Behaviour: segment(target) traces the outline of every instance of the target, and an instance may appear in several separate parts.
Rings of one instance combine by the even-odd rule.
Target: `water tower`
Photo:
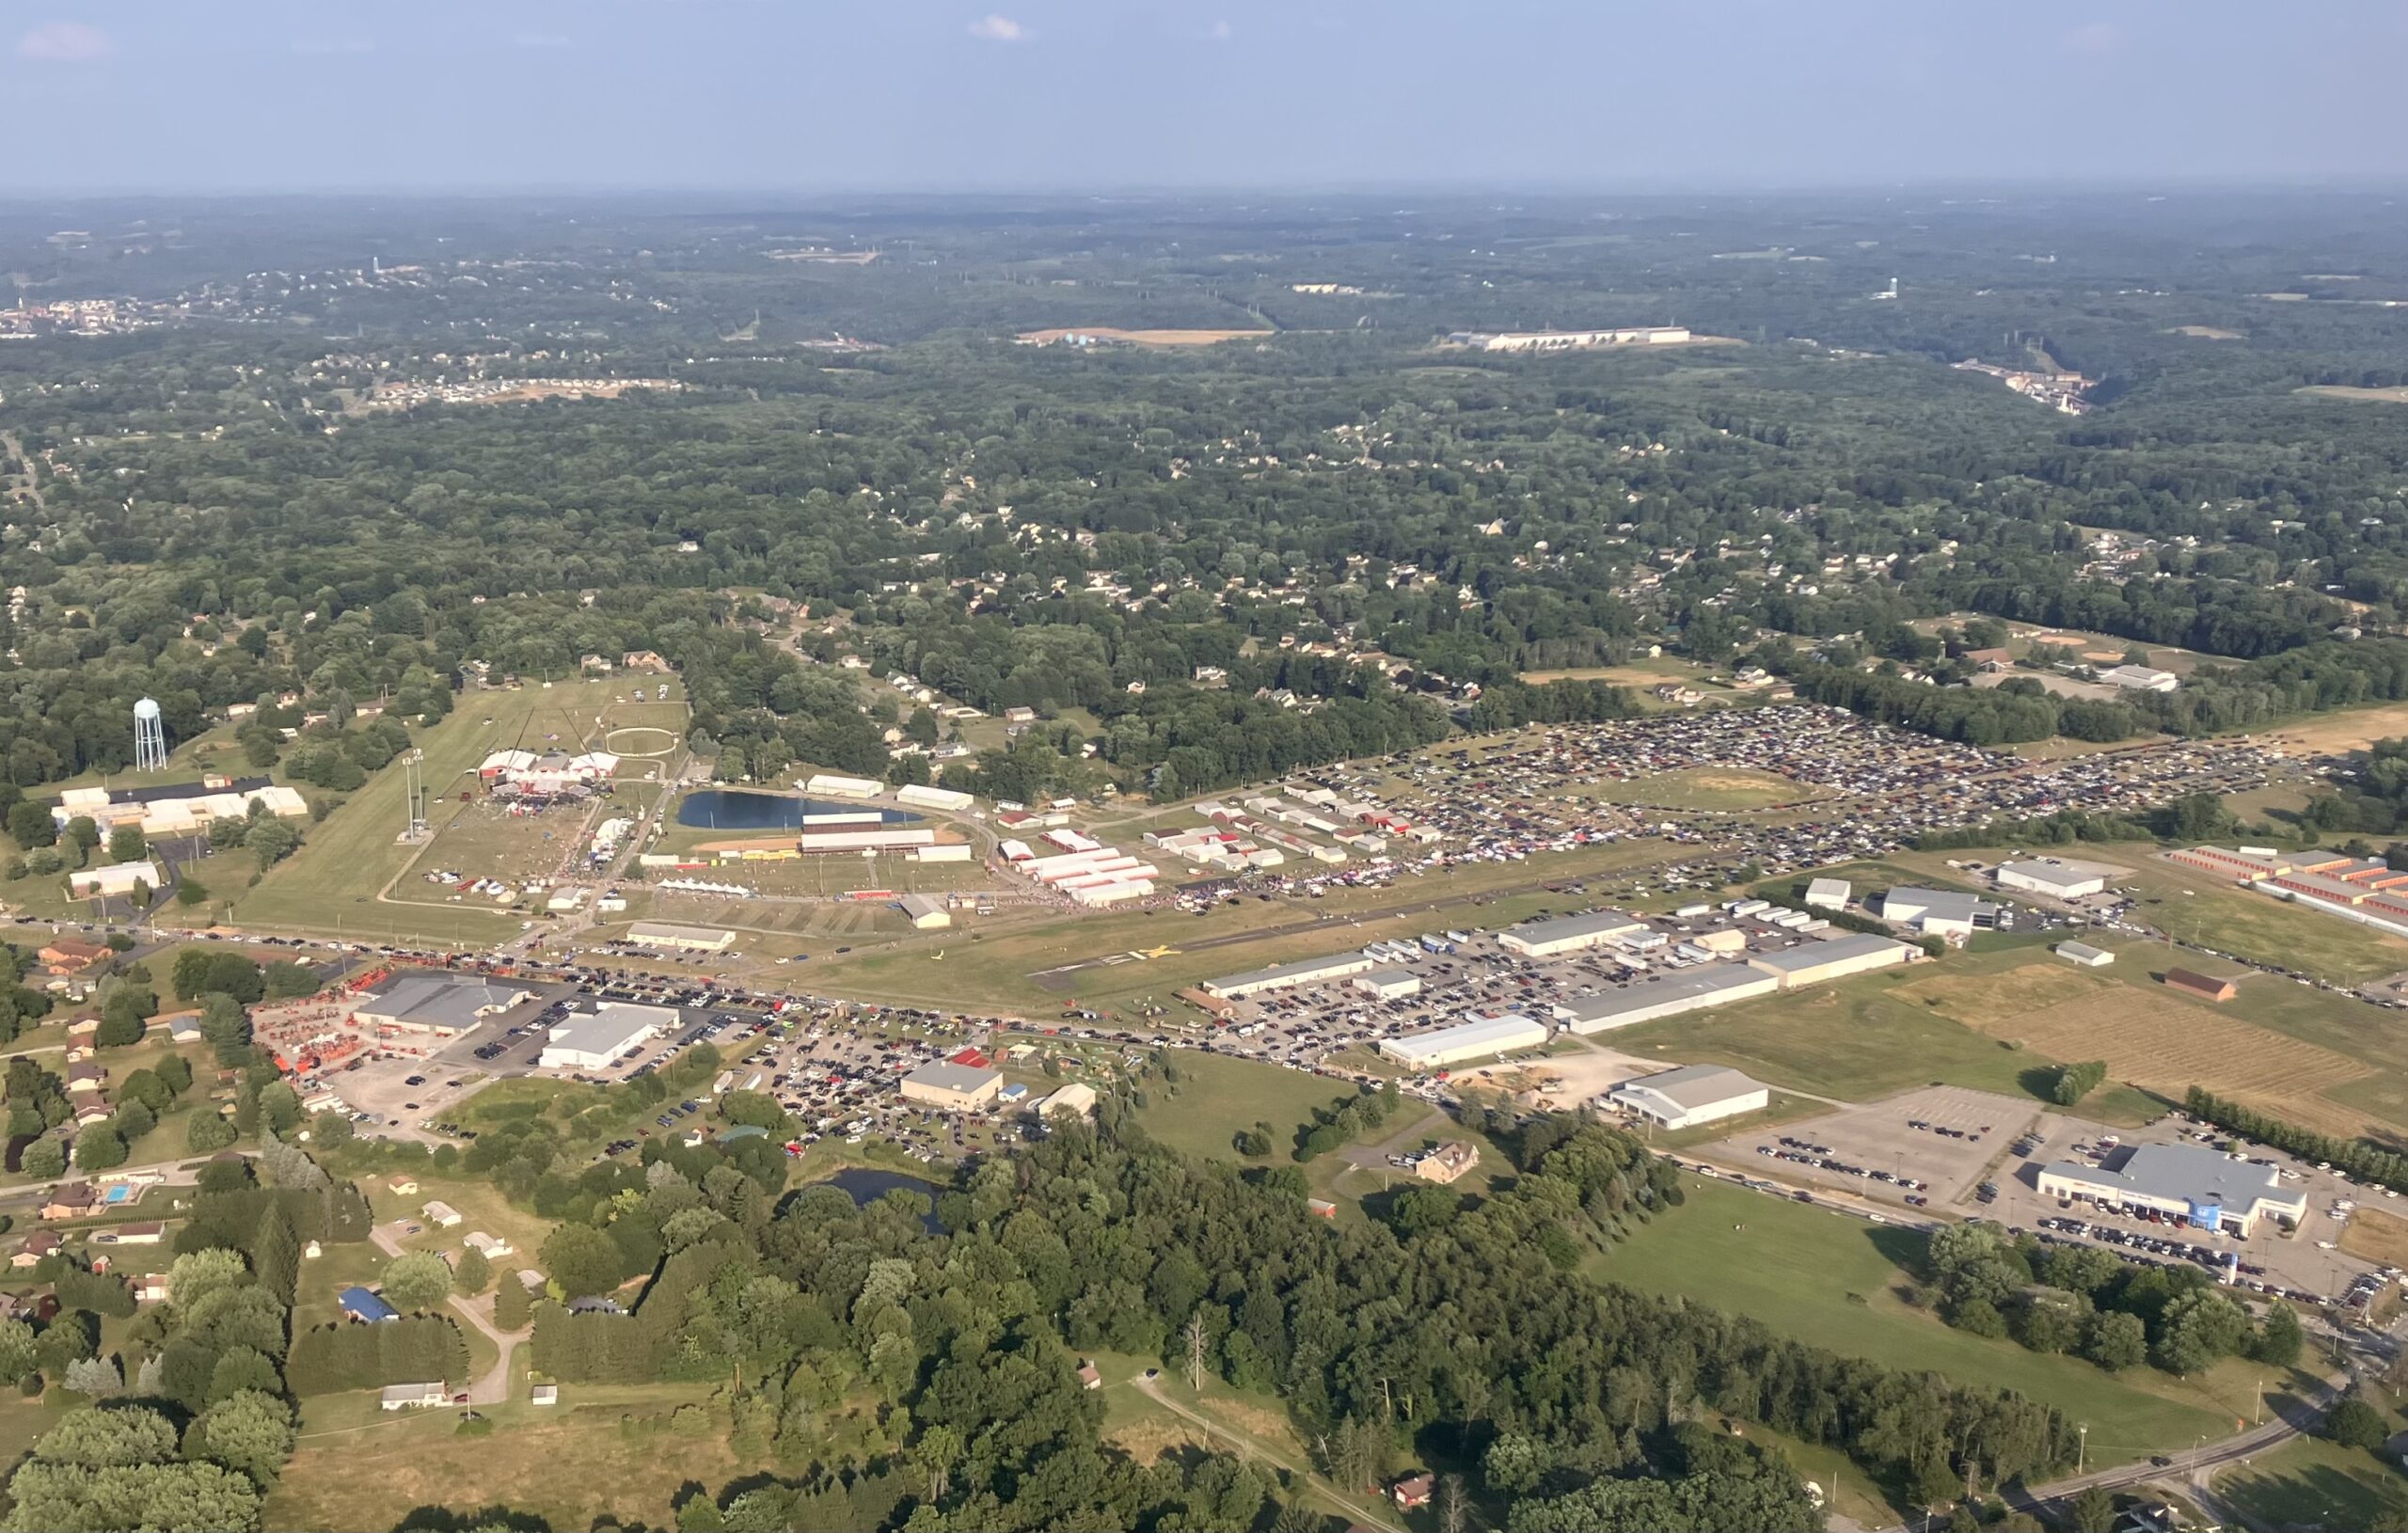
[[[135,766],[137,771],[159,771],[166,767],[167,754],[161,706],[156,700],[145,696],[135,704]]]

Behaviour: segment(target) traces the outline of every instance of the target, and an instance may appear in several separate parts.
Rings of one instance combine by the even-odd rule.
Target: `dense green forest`
[[[641,1296],[614,1311],[539,1301],[532,1311],[535,1367],[567,1383],[628,1383],[666,1378],[715,1383],[737,1450],[790,1465],[776,1481],[697,1487],[680,1508],[681,1528],[1325,1527],[1323,1514],[1259,1469],[1215,1457],[1142,1470],[1099,1443],[1100,1412],[1074,1370],[1097,1351],[1144,1358],[1279,1399],[1334,1483],[1368,1494],[1415,1464],[1439,1464],[1494,1524],[1516,1529],[1810,1529],[1823,1523],[1785,1460],[1715,1425],[1735,1416],[1844,1451],[1902,1496],[1937,1502],[2067,1462],[2072,1425],[2015,1395],[1846,1359],[1789,1341],[1754,1321],[1592,1282],[1580,1270],[1683,1194],[1671,1168],[1625,1133],[1568,1115],[1493,1125],[1519,1172],[1509,1190],[1478,1200],[1433,1188],[1397,1199],[1370,1225],[1333,1226],[1308,1213],[1299,1167],[1244,1170],[1191,1161],[1149,1142],[1114,1097],[1097,1131],[1065,1130],[1019,1155],[967,1166],[934,1200],[902,1192],[861,1207],[833,1186],[784,1193],[784,1160],[766,1139],[686,1148],[656,1140],[634,1161],[569,1165],[546,1118],[502,1122],[445,1161],[562,1222],[539,1255],[558,1296],[606,1293],[642,1278]],[[379,1165],[394,1147],[364,1142],[337,1153],[343,1166]]]
[[[231,205],[182,210],[175,237],[55,243],[44,210],[0,210],[0,240],[30,302],[108,295],[156,306],[120,334],[40,336],[0,348],[0,450],[8,495],[0,757],[20,787],[125,764],[131,698],[158,696],[177,738],[262,695],[396,699],[409,717],[437,715],[465,661],[524,676],[565,674],[583,655],[654,648],[684,667],[728,776],[765,776],[793,763],[883,771],[887,759],[839,655],[859,654],[976,708],[1085,709],[1097,722],[978,765],[1014,786],[1207,787],[1431,738],[1471,694],[1527,671],[1616,663],[1653,644],[1717,665],[1753,656],[1807,667],[1813,693],[1933,732],[1983,741],[2242,729],[2305,710],[2401,697],[2408,667],[2384,644],[2408,596],[2408,446],[2395,403],[2299,393],[2305,387],[2392,387],[2408,369],[2408,313],[2359,301],[2408,292],[2389,205],[2336,197],[1962,204],[1668,204],[1387,209],[1296,201],[1246,210],[1138,204],[1121,213],[909,202],[684,217],[640,207],[323,206],[262,223]],[[1909,621],[1957,612],[2083,628],[2226,659],[2174,693],[2088,704],[2035,693],[1894,695],[1900,668],[1954,683],[1969,669]],[[1672,321],[1731,343],[1514,356],[1441,347],[1459,330]],[[546,378],[654,381],[619,397],[377,403],[396,385]],[[1207,347],[1019,345],[1020,330],[1084,324],[1259,331]],[[1966,359],[2088,379],[2088,412],[2068,416],[1949,364]],[[879,254],[862,265],[775,260],[801,245]],[[101,204],[80,223],[149,215]]]

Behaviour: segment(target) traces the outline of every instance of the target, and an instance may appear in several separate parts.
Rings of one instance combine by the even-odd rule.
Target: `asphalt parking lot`
[[[1991,1169],[2008,1157],[2013,1144],[2043,1115],[2033,1102],[1966,1088],[1926,1087],[1798,1122],[1736,1135],[1701,1148],[1698,1153],[1751,1175],[1769,1175],[1796,1185],[1841,1191],[1876,1203],[1964,1212]]]

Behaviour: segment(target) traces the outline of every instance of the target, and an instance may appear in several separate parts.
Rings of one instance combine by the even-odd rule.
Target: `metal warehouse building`
[[[451,1035],[467,1032],[484,1018],[503,1012],[531,998],[533,992],[518,987],[444,974],[414,973],[401,976],[355,1008],[355,1019],[369,1025]]]
[[[1223,1000],[1235,1000],[1283,988],[1293,988],[1368,972],[1375,967],[1374,960],[1359,953],[1348,953],[1246,972],[1203,982],[1205,991]]]
[[[737,933],[724,929],[697,927],[640,920],[631,925],[626,940],[640,945],[712,953],[721,952],[734,945]]]
[[[947,1060],[928,1063],[905,1075],[899,1083],[900,1094],[906,1099],[951,1111],[977,1111],[991,1106],[1002,1093],[1003,1076],[999,1070],[957,1064]]]
[[[1679,1130],[1761,1109],[1768,1104],[1768,1088],[1739,1071],[1721,1066],[1698,1065],[1683,1067],[1622,1083],[1608,1094],[1610,1103],[1669,1130]]]
[[[551,1027],[538,1062],[542,1068],[601,1068],[634,1047],[674,1029],[680,1014],[673,1008],[606,1001],[592,1014],[574,1015]]]
[[[1935,935],[1969,936],[1973,930],[1992,926],[2000,908],[1971,893],[1906,886],[1890,888],[1882,896],[1881,916],[1886,920],[1913,925],[1917,930]]]
[[[1422,980],[1409,969],[1399,966],[1373,969],[1352,979],[1353,988],[1382,1000],[1401,999],[1418,994],[1422,990]]]
[[[1520,1013],[1492,1018],[1476,1018],[1461,1025],[1380,1041],[1379,1051],[1413,1068],[1425,1069],[1542,1045],[1551,1036],[1548,1027]]]
[[[1646,932],[1645,923],[1622,912],[1608,909],[1522,924],[1497,934],[1499,945],[1529,956],[1546,956],[1588,949],[1618,939]]]
[[[1592,996],[1575,998],[1553,1005],[1553,1014],[1572,1033],[1587,1035],[1775,992],[1781,988],[1778,977],[1751,966],[1731,964],[1687,971]]]
[[[2113,1207],[2134,1208],[2187,1218],[2194,1225],[2229,1230],[2247,1238],[2258,1220],[2270,1214],[2297,1222],[2305,1216],[2308,1196],[2304,1187],[2285,1189],[2275,1168],[2196,1146],[2144,1145],[2135,1146],[2113,1169],[2068,1162],[2051,1162],[2038,1172],[2038,1191],[2045,1196],[2083,1199]]]
[[[2068,863],[2052,859],[2004,861],[1996,870],[1996,880],[2001,888],[2020,890],[2067,899],[2102,893],[2108,881],[2106,872],[2091,865]]]
[[[1796,948],[1751,956],[1748,962],[1753,967],[1775,977],[1782,990],[1908,962],[1916,955],[1916,950],[1901,942],[1874,934],[1852,934],[1845,937],[1805,943]]]

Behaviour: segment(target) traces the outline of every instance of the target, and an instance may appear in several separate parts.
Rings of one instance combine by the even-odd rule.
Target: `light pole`
[[[2077,1478],[2083,1475],[2086,1467],[2086,1442],[2088,1427],[2086,1422],[2078,1425],[2078,1455]]]

